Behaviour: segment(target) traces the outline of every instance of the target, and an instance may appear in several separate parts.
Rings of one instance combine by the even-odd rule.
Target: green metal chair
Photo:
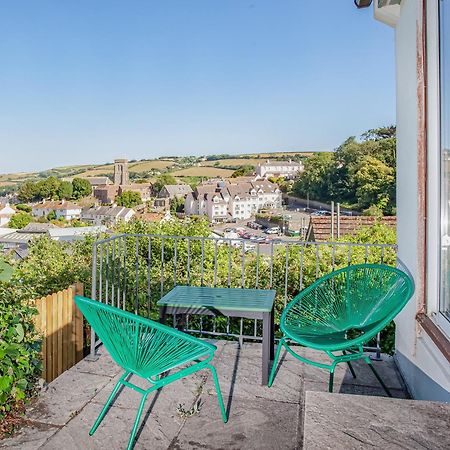
[[[125,370],[123,374],[115,386],[89,433],[92,436],[102,421],[122,384],[140,393],[142,397],[129,440],[127,450],[132,449],[147,396],[152,392],[172,382],[203,369],[209,369],[212,373],[223,421],[227,423],[227,417],[215,368],[209,363],[213,359],[216,346],[159,323],[85,297],[75,296],[76,304],[101,340],[115,362]],[[145,390],[131,383],[127,379],[132,373],[148,381],[151,386]],[[171,370],[190,362],[194,363],[171,374],[166,373]]]
[[[283,335],[279,342],[269,380],[269,387],[273,383],[281,350],[283,347],[298,360],[330,371],[329,392],[333,391],[334,372],[337,364],[347,363],[354,379],[357,377],[350,361],[362,359],[367,363],[387,394],[391,397],[391,393],[373,366],[369,356],[364,354],[363,346],[385,328],[407,303],[414,291],[414,286],[410,277],[400,270],[389,266],[376,264],[352,265],[329,273],[298,294],[285,308],[280,319],[280,327]],[[291,342],[313,349],[324,351],[330,359],[330,364],[310,360],[295,352],[287,342]]]

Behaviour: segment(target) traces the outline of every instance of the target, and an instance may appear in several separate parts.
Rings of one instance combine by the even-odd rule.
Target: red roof
[[[363,227],[369,227],[379,223],[394,228],[396,227],[396,216],[385,216],[380,218],[372,216],[340,216],[339,225],[340,236],[357,234],[355,233]],[[337,231],[338,227],[337,222],[337,217],[334,218],[334,236],[332,236],[332,216],[318,217],[312,216],[309,225],[307,233],[307,240],[320,242],[321,241],[331,241],[337,238]]]

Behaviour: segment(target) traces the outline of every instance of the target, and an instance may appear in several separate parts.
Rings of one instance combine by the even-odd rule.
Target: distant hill
[[[306,157],[312,154],[307,152],[274,152],[270,153],[231,155],[227,154],[219,155],[209,155],[205,157],[190,156],[186,157],[169,157],[136,161],[130,159],[129,164],[130,175],[134,178],[150,178],[156,176],[160,173],[171,173],[175,176],[181,177],[186,176],[207,176],[211,177],[228,176],[237,168],[243,165],[255,165],[267,159],[281,159],[285,160],[291,158],[297,159]],[[38,172],[22,172],[6,174],[0,174],[0,187],[14,186],[29,180],[35,181],[52,176],[71,179],[76,176],[84,177],[95,176],[112,176],[114,167],[112,163],[104,164],[89,164],[57,167]]]

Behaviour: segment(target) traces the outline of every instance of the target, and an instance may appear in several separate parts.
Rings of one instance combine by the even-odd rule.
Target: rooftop
[[[288,449],[301,448],[305,438],[308,448],[363,448],[362,443],[373,448],[445,448],[450,442],[443,432],[450,406],[431,402],[401,401],[387,398],[365,363],[355,362],[358,378],[353,379],[345,366],[338,366],[335,379],[335,394],[327,394],[327,375],[320,369],[296,361],[286,353],[272,388],[259,385],[261,366],[261,348],[259,343],[246,343],[241,347],[235,342],[218,340],[216,355],[213,362],[217,369],[226,407],[230,414],[229,422],[223,425],[210,372],[201,371],[170,385],[150,396],[147,402],[135,449]],[[125,448],[141,395],[130,389],[123,389],[94,436],[88,437],[88,431],[121,373],[120,369],[111,359],[104,349],[100,347],[100,358],[94,362],[84,360],[49,384],[46,390],[28,410],[23,428],[12,438],[0,442],[0,448],[53,449],[106,449]],[[396,398],[406,398],[407,394],[392,357],[384,357],[382,361],[375,363]],[[302,349],[303,356],[323,358],[320,353],[307,349]],[[134,376],[132,382],[142,385]],[[370,400],[365,395],[377,397]]]
[[[49,201],[37,204],[32,207],[34,209],[48,209],[59,210],[80,209],[82,208],[78,205],[74,203],[66,201],[62,200],[64,201]]]
[[[372,226],[377,223],[396,228],[396,216],[385,216],[380,218],[372,216],[345,216],[341,215],[339,218],[339,232],[340,236],[355,234],[361,227],[365,227]],[[307,233],[307,239],[311,241],[323,242],[332,240],[337,237],[338,222],[337,216],[334,220],[334,235],[332,238],[332,216],[327,216],[321,217],[311,216]]]

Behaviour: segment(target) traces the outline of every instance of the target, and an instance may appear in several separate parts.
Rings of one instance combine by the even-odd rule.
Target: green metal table
[[[184,286],[176,286],[157,302],[160,309],[160,320],[163,324],[167,314],[184,314],[215,315],[263,320],[262,355],[262,384],[267,386],[269,374],[269,363],[274,357],[274,308],[275,290],[231,288],[219,288]]]

